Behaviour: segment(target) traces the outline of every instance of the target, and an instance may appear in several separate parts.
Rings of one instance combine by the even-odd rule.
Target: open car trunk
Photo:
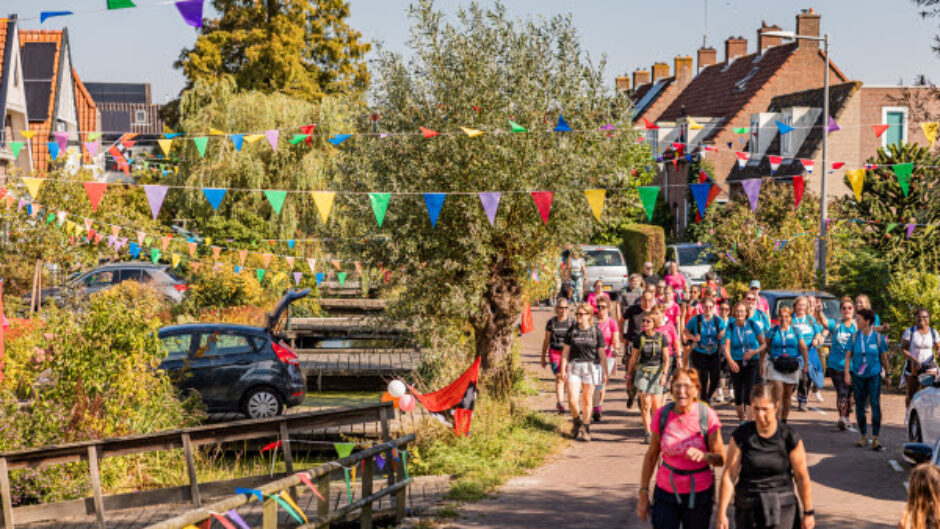
[[[290,304],[309,295],[310,289],[309,288],[299,291],[289,290],[278,302],[270,313],[268,313],[265,329],[269,334],[276,336],[281,335],[287,320],[287,315]]]

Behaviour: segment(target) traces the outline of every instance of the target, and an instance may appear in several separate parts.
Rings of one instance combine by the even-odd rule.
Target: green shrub
[[[631,224],[624,227],[622,233],[622,241],[619,245],[623,253],[630,272],[641,272],[643,262],[651,261],[656,269],[663,267],[665,256],[665,235],[663,227],[645,224]]]

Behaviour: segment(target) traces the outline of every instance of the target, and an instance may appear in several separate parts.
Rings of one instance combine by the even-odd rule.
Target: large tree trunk
[[[522,303],[521,297],[522,289],[511,263],[501,257],[496,257],[490,267],[490,275],[478,311],[470,318],[474,331],[476,351],[481,358],[481,366],[485,373],[492,375],[510,369],[510,350],[514,336],[514,323],[519,314]]]

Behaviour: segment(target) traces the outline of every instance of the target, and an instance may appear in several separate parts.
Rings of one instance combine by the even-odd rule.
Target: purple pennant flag
[[[119,250],[125,246],[128,242],[128,238],[124,237],[125,238],[120,238],[117,245],[116,250]]]
[[[302,277],[302,272],[294,272],[293,275],[293,277],[295,281],[295,285],[299,285],[299,283]]]
[[[382,455],[378,453],[375,457],[375,462],[377,466],[380,471],[383,470],[386,463],[386,461]]]
[[[245,521],[234,509],[231,509],[226,512],[226,516],[239,526],[240,529],[251,529]]]
[[[58,131],[54,133],[56,141],[59,146],[60,150],[64,151],[67,149],[68,137],[68,132],[62,131]]]
[[[612,123],[607,123],[599,128],[599,130],[604,131],[611,131],[616,130],[614,125],[610,124]]]
[[[740,180],[749,201],[752,212],[756,212],[762,180],[759,178]]]
[[[181,16],[188,25],[199,28],[202,26],[203,0],[182,0],[175,2],[175,4]]]
[[[116,243],[117,243],[117,239],[118,238],[113,235],[108,235],[107,242],[107,246],[117,250]]]
[[[146,195],[151,211],[153,218],[155,221],[161,209],[169,186],[157,185],[145,185],[144,187]]]
[[[841,130],[841,128],[834,119],[830,116],[829,118],[827,130],[830,134],[831,133]]]
[[[911,223],[907,225],[906,230],[906,237],[909,239],[911,237],[916,226],[916,224]]]
[[[28,204],[28,201],[22,198],[20,198],[17,209],[20,210]]]
[[[275,129],[265,131],[265,135],[268,141],[272,148],[276,152],[277,150],[277,145],[279,134],[279,130]]]
[[[90,156],[95,157],[97,154],[100,146],[100,142],[96,141],[94,142],[84,142],[85,149],[87,150]]]
[[[490,224],[493,226],[501,197],[501,192],[480,192],[478,195]]]

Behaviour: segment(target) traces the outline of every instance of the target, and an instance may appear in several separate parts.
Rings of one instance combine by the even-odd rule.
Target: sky
[[[571,13],[584,47],[595,59],[606,53],[608,59],[606,74],[612,85],[615,76],[661,61],[671,62],[676,55],[695,55],[705,34],[708,45],[716,47],[721,61],[726,37],[741,35],[748,39],[749,52],[754,52],[756,31],[762,21],[781,26],[785,30],[795,30],[795,15],[802,8],[813,7],[822,17],[822,32],[830,34],[832,61],[851,78],[870,84],[895,85],[901,81],[910,83],[920,72],[940,83],[940,59],[930,50],[940,19],[922,20],[911,0],[775,0],[678,0],[660,1],[638,0],[506,0],[509,15],[522,18]],[[193,45],[198,30],[184,24],[170,0],[134,0],[138,9],[104,11],[105,0],[0,0],[0,16],[17,13],[24,29],[57,29],[68,27],[74,65],[83,81],[108,82],[150,82],[155,104],[177,96],[184,84],[184,77],[172,65],[183,48]],[[368,42],[382,42],[387,49],[407,54],[409,2],[400,0],[350,0],[350,25],[359,30]],[[49,19],[40,26],[39,11],[72,10],[72,16]],[[449,14],[466,1],[438,0],[437,5]],[[207,1],[206,17],[214,14]]]

